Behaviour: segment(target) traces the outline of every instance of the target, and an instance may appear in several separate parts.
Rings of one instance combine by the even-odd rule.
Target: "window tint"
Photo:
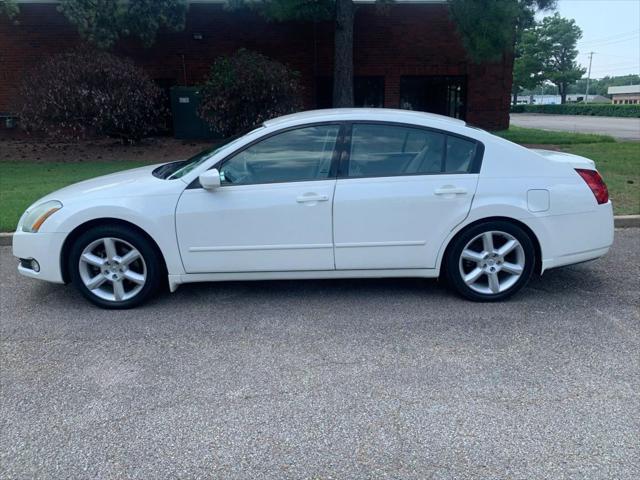
[[[440,133],[416,128],[385,125],[353,124],[352,138],[348,177],[384,176],[408,175],[423,173],[438,173],[442,171],[443,159],[445,148],[445,135]]]
[[[448,136],[447,141],[445,171],[447,173],[467,173],[471,167],[476,154],[476,150],[477,146],[475,142],[463,139],[458,137]]]
[[[333,153],[339,130],[339,125],[322,125],[290,130],[270,137],[242,151],[224,163],[220,169],[222,182],[226,184],[239,185],[325,179],[329,177]]]

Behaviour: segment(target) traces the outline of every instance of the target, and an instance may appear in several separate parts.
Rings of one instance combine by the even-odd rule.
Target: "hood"
[[[529,149],[532,151],[544,157],[549,160],[556,162],[568,164],[575,168],[589,169],[596,170],[595,162],[587,158],[573,154],[555,151],[539,149]]]
[[[184,183],[179,180],[165,180],[154,177],[152,171],[160,165],[156,164],[123,171],[98,177],[73,184],[51,193],[35,202],[40,203],[49,200],[60,200],[63,204],[66,202],[85,201],[89,199],[111,198],[128,196],[151,195],[165,192],[178,184],[181,189],[185,187]]]

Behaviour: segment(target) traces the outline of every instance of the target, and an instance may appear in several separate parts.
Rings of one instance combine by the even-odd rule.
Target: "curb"
[[[614,222],[615,228],[636,228],[640,227],[640,215],[623,215],[621,216],[614,216]]]
[[[614,224],[615,228],[640,228],[640,215],[625,215],[621,216],[614,216]],[[12,245],[13,233],[0,233],[0,246],[8,246]]]

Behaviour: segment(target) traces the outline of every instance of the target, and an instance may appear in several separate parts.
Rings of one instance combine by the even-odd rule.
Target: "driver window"
[[[333,154],[340,127],[339,125],[319,125],[290,130],[270,137],[244,150],[225,162],[220,169],[222,183],[226,185],[240,185],[287,182],[310,180],[320,180],[329,178]]]

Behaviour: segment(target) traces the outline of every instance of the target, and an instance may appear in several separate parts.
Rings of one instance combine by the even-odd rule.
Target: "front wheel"
[[[114,309],[132,308],[144,302],[158,289],[161,275],[160,258],[153,245],[143,236],[131,229],[118,225],[93,228],[84,233],[74,242],[69,255],[69,266],[72,282],[87,299],[100,307]]]
[[[454,240],[446,259],[446,274],[451,285],[463,296],[474,301],[492,301],[503,300],[517,292],[527,284],[533,272],[535,261],[535,249],[529,234],[515,224],[503,221],[495,221],[479,224],[465,231]]]

